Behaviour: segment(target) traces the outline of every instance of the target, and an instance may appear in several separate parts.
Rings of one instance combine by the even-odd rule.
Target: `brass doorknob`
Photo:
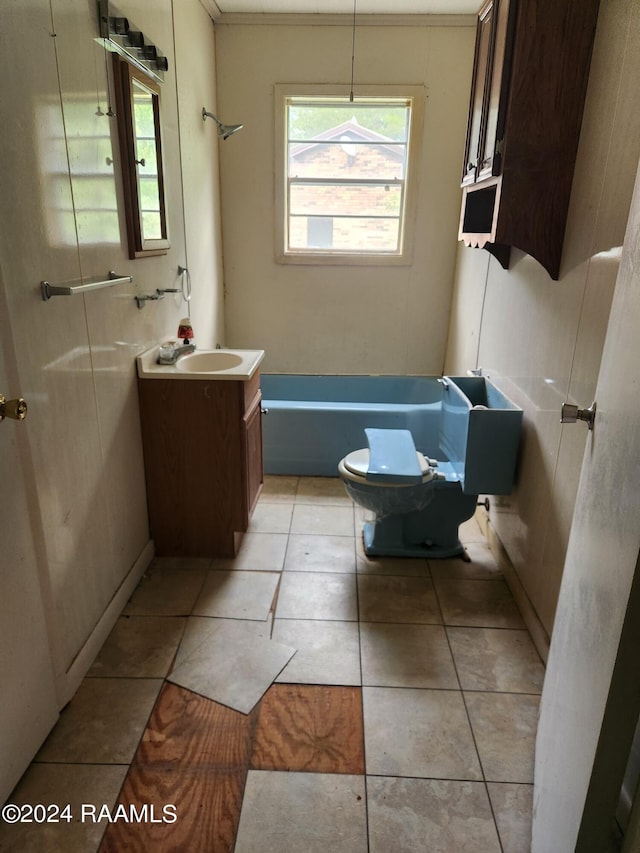
[[[0,393],[0,421],[9,418],[19,420],[23,420],[27,415],[28,407],[26,401],[22,398],[8,400]]]

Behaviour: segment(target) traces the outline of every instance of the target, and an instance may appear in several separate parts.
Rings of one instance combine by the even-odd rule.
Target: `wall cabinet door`
[[[476,39],[474,66],[464,163],[462,185],[472,184],[477,180],[480,154],[486,121],[486,105],[487,87],[491,71],[494,29],[493,27],[495,0],[488,0],[479,12]]]
[[[462,182],[463,192],[459,237],[468,246],[488,249],[506,269],[509,264],[510,249],[515,246],[538,260],[554,280],[559,276],[562,248],[599,5],[599,0],[488,0],[479,12],[474,71]]]
[[[517,11],[515,0],[488,0],[479,12],[477,28],[475,57],[462,185],[473,184],[486,178],[500,174],[507,104],[508,100],[514,25]]]

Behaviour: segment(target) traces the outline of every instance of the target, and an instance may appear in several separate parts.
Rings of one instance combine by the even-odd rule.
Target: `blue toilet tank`
[[[512,493],[522,424],[523,411],[484,376],[444,377],[439,438],[440,448],[451,463],[459,478],[464,494],[489,494],[498,495]]]

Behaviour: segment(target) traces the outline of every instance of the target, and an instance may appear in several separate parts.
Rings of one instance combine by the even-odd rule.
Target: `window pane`
[[[286,98],[285,252],[297,253],[401,253],[409,136],[412,100],[407,98],[356,98],[354,103],[343,97],[316,98],[312,97]]]
[[[399,219],[379,219],[330,217],[331,226],[325,225],[324,236],[331,234],[331,244],[324,250],[337,252],[344,251],[372,253],[379,252],[394,252],[398,251],[399,235]],[[312,222],[316,217],[290,217],[289,226],[289,245],[292,250],[308,250],[321,251],[325,246],[319,246],[317,238],[319,231],[317,223]]]
[[[350,102],[346,99],[341,103],[337,101],[320,104],[309,102],[297,103],[293,99],[288,105],[289,140],[307,140],[322,139],[327,131],[334,130],[338,125],[356,123],[366,130],[372,131],[394,140],[407,141],[410,109],[406,102],[398,104],[379,104],[367,105],[364,100]]]
[[[291,215],[307,214],[317,216],[351,215],[357,217],[387,217],[391,216],[400,217],[402,194],[400,185],[376,185],[302,184],[292,183],[290,188],[289,209]]]
[[[313,143],[297,143],[289,145],[289,176],[295,177],[364,179],[372,177],[376,179],[404,179],[407,149],[406,144],[386,143],[377,143],[357,141],[344,133],[339,139],[333,142]]]

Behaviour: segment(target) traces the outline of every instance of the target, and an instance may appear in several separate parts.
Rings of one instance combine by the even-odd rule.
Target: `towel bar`
[[[109,278],[105,280],[87,281],[74,284],[62,285],[52,285],[47,281],[41,281],[42,299],[47,302],[52,296],[69,296],[116,285],[125,282],[133,282],[133,276],[129,275],[121,276],[113,271],[108,271]]]

